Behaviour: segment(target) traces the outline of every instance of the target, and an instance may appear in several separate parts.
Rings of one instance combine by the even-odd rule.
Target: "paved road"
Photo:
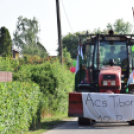
[[[89,126],[79,126],[77,122],[77,118],[73,119],[62,125],[54,129],[48,131],[42,134],[133,134],[134,132],[134,126],[130,126],[127,122],[117,123],[93,123]]]

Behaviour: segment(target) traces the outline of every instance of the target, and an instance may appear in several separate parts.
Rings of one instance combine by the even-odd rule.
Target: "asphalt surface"
[[[127,122],[114,123],[110,122],[112,123],[98,123],[100,122],[91,123],[90,127],[89,125],[85,126],[79,126],[77,121],[78,119],[79,118],[75,118],[71,120],[66,123],[63,124],[55,128],[44,133],[41,134],[133,134],[134,132],[134,126],[130,126]]]

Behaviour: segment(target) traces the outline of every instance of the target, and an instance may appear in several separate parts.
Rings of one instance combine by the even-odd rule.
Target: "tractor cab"
[[[78,91],[83,92],[83,88],[85,91],[100,92],[104,92],[108,90],[112,90],[115,93],[125,93],[126,91],[127,79],[128,81],[129,76],[134,68],[134,54],[133,49],[134,41],[133,39],[134,35],[114,35],[113,32],[110,33],[106,35],[101,34],[95,35],[89,35],[89,34],[81,36],[81,40],[84,37],[90,37],[90,41],[89,39],[84,43],[82,44],[83,60],[81,70],[79,77],[79,84],[78,84],[76,89],[74,90]],[[82,71],[85,70],[85,75],[82,75]]]

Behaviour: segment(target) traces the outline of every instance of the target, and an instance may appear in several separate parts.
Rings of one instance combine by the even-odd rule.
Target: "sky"
[[[92,31],[96,28],[100,28],[102,30],[106,27],[107,23],[112,23],[112,24],[118,19],[122,19],[126,22],[130,22],[134,27],[134,22],[132,10],[132,7],[134,7],[134,0],[59,0],[60,4],[60,12],[61,20],[62,36],[66,36],[69,32],[72,33],[78,32],[85,31],[87,30]],[[58,39],[57,27],[56,6],[56,0],[0,0],[0,27],[4,26],[9,30],[12,40],[13,38],[13,33],[16,29],[16,25],[18,17],[22,16],[32,20],[34,16],[38,21],[39,23],[40,32],[39,35],[40,41],[44,46],[46,48],[50,55],[54,56],[57,55]]]

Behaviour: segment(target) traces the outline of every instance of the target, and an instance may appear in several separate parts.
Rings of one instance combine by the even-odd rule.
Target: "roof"
[[[19,53],[19,50],[13,49],[11,50],[14,51],[15,51]]]

